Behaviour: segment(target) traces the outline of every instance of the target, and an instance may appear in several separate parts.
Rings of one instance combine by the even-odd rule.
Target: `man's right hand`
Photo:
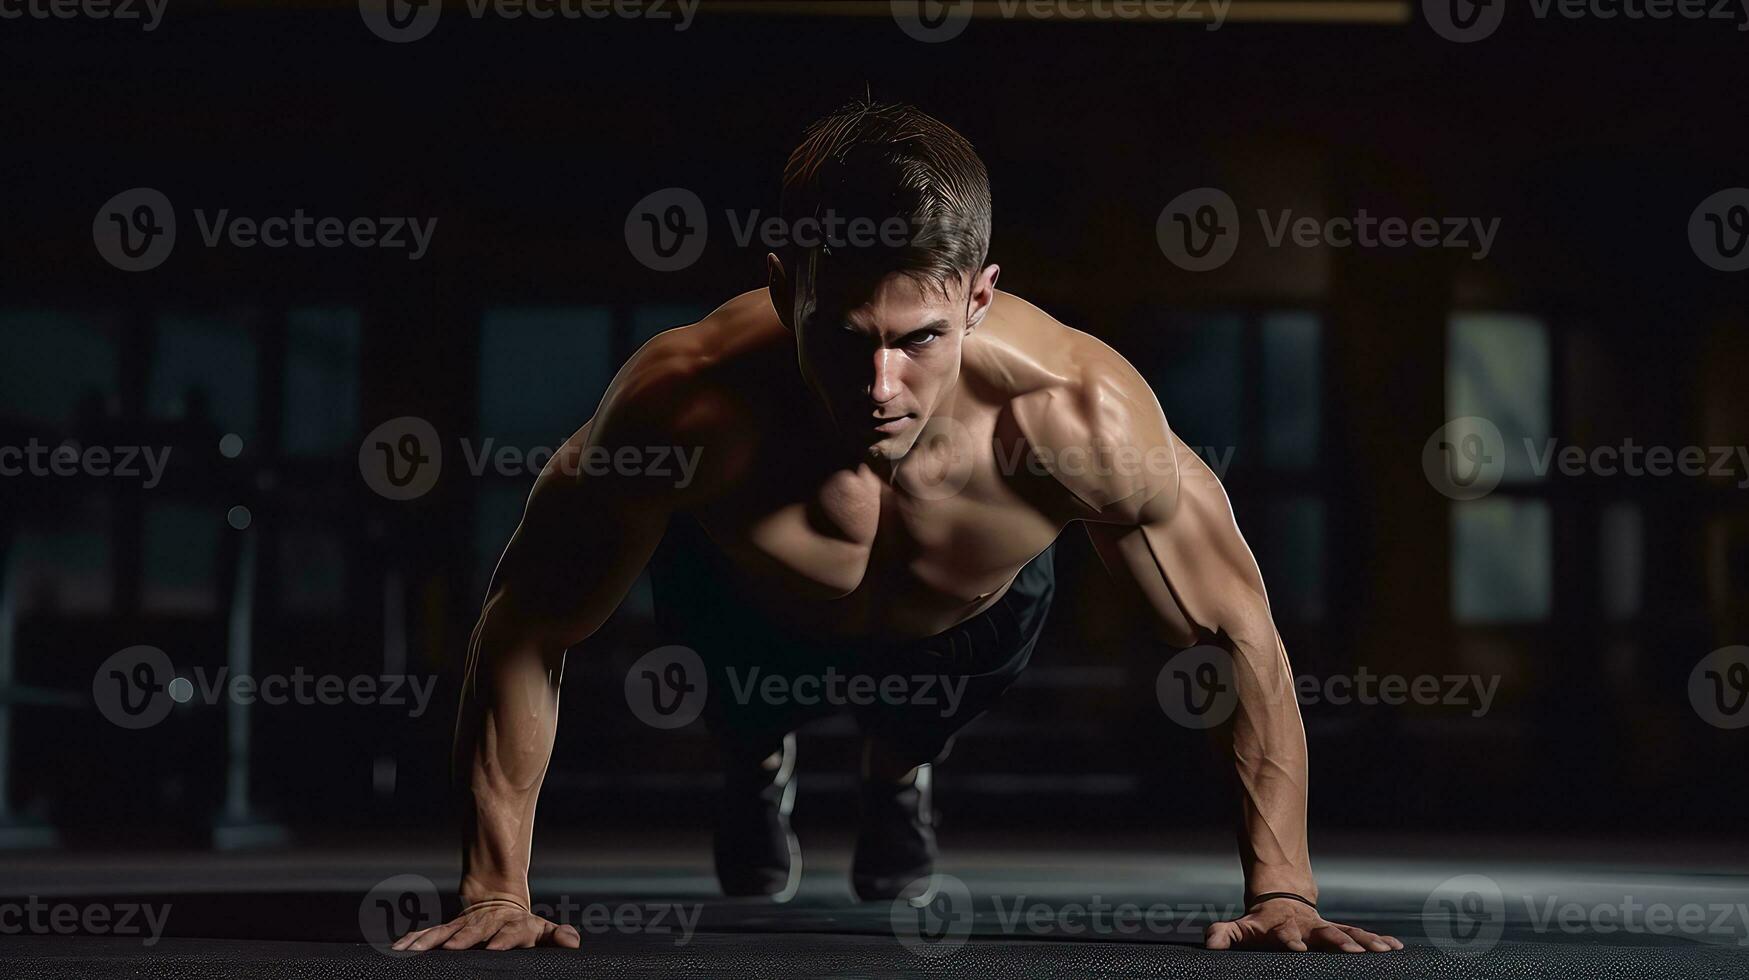
[[[437,948],[457,950],[479,947],[495,950],[552,946],[573,949],[580,948],[580,934],[573,926],[556,924],[508,901],[492,901],[471,907],[449,922],[405,935],[393,944],[392,950],[420,952]]]

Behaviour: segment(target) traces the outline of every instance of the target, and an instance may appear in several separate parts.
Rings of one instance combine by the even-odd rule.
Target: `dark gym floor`
[[[945,841],[941,895],[929,910],[852,901],[846,887],[847,841],[804,840],[807,872],[797,898],[782,906],[717,898],[704,838],[618,835],[612,848],[546,845],[537,854],[536,898],[584,930],[582,950],[434,953],[405,958],[380,951],[383,916],[429,916],[452,910],[456,859],[437,842],[342,848],[315,845],[277,853],[185,854],[28,853],[9,856],[0,881],[0,976],[266,977],[661,976],[1102,976],[1378,978],[1491,977],[1749,977],[1749,861],[1739,845],[1639,848],[1619,842],[1382,840],[1321,842],[1317,864],[1327,917],[1399,936],[1409,947],[1400,953],[1359,956],[1204,952],[1201,928],[1239,898],[1236,860],[1218,841],[1177,842],[1169,849],[1137,839],[983,841],[976,849]],[[111,927],[57,924],[55,908],[103,906]],[[162,938],[149,940],[146,908],[162,926]],[[129,908],[135,933],[119,935]]]

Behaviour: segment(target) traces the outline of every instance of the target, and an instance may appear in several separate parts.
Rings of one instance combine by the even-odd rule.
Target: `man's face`
[[[994,275],[964,276],[943,288],[896,273],[881,278],[872,289],[834,291],[828,287],[814,292],[813,305],[798,303],[796,330],[800,365],[804,378],[821,401],[838,432],[871,460],[896,461],[908,453],[923,431],[923,426],[957,385],[964,339],[987,305],[967,302],[979,282]]]

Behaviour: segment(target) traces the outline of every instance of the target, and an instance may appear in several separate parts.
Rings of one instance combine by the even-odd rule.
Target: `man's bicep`
[[[1150,554],[1188,618],[1203,631],[1237,637],[1252,637],[1273,629],[1263,579],[1255,559],[1238,526],[1228,495],[1215,474],[1196,453],[1180,443],[1175,450],[1179,474],[1173,497],[1144,509],[1138,526]]]
[[[1088,531],[1109,571],[1127,585],[1132,585],[1159,616],[1174,641],[1182,644],[1219,635],[1250,634],[1271,625],[1261,574],[1237,524],[1224,489],[1210,468],[1192,451],[1174,438],[1175,477],[1135,511],[1109,523],[1088,522]]]

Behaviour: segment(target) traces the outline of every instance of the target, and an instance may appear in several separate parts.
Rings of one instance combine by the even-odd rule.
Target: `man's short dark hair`
[[[944,289],[965,273],[981,270],[988,253],[991,228],[991,196],[986,168],[969,142],[950,127],[909,104],[879,104],[864,99],[846,105],[810,124],[786,164],[780,210],[794,242],[782,258],[794,277],[805,273],[811,283],[826,265],[860,279],[896,271]],[[898,236],[881,233],[871,245],[866,236],[860,241],[812,244],[796,240],[797,221],[838,219],[840,228],[858,219],[868,228],[903,229]]]

